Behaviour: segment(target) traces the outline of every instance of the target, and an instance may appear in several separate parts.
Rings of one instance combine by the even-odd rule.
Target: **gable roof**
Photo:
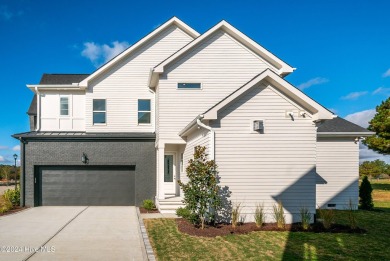
[[[320,136],[333,135],[337,134],[341,135],[346,136],[349,134],[353,136],[359,135],[360,136],[370,136],[376,134],[358,125],[339,117],[335,117],[337,118],[326,120],[318,124],[318,126],[317,131]]]
[[[313,120],[326,119],[330,119],[334,118],[333,113],[328,110],[324,107],[312,99],[296,88],[273,71],[269,69],[266,69],[239,88],[223,99],[208,110],[203,113],[204,119],[212,120],[217,119],[217,115],[218,111],[222,109],[248,90],[253,87],[258,83],[264,80],[268,81],[280,91],[301,105],[313,115]]]
[[[206,39],[211,35],[217,31],[222,30],[224,31],[258,55],[264,59],[276,68],[278,69],[278,74],[282,75],[286,75],[294,71],[295,68],[292,67],[280,59],[263,47],[238,30],[227,22],[223,20],[216,25],[200,36],[195,39],[162,62],[153,68],[151,76],[149,82],[149,86],[153,88],[156,84],[158,80],[158,75],[164,72],[165,67],[199,44]]]
[[[121,53],[116,56],[99,68],[88,77],[81,82],[80,85],[87,86],[88,82],[110,68],[119,61],[137,49],[149,40],[170,26],[175,25],[186,33],[193,38],[199,37],[199,33],[176,17],[173,17],[163,24],[158,27],[150,33],[134,44],[132,45]]]

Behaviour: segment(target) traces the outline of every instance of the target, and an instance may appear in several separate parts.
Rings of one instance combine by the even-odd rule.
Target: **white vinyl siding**
[[[160,78],[158,89],[159,101],[159,139],[180,140],[178,133],[182,129],[198,115],[204,112],[265,69],[272,67],[260,57],[256,55],[223,31],[219,30],[203,42],[181,58],[174,62],[166,68],[166,72]],[[182,82],[198,82],[202,83],[202,88],[189,90],[178,89],[176,84]]]
[[[218,166],[222,186],[228,186],[232,193],[231,200],[235,203],[240,203],[243,207],[242,215],[246,215],[246,221],[253,221],[253,215],[256,204],[264,204],[266,209],[268,222],[274,222],[272,218],[272,206],[281,200],[285,209],[287,222],[299,222],[299,209],[304,206],[308,208],[313,215],[315,211],[315,155],[316,127],[310,118],[296,117],[294,121],[285,115],[285,111],[297,111],[301,108],[270,86],[259,85],[254,87],[229,105],[219,113],[218,120],[210,124],[215,129],[215,159]],[[265,120],[264,135],[253,131],[253,121],[260,119]]]
[[[48,91],[44,92],[40,92],[41,98],[40,97],[41,127],[41,131],[85,131],[85,93],[83,92],[72,91],[62,92],[55,92]],[[67,115],[61,115],[62,110],[60,105],[65,101],[62,99],[66,97],[68,100],[68,106]]]
[[[90,83],[86,95],[86,131],[91,132],[155,132],[155,127],[154,95],[147,86],[150,70],[152,68],[193,39],[176,26],[171,26],[157,35],[138,49],[126,57],[103,75]],[[107,99],[107,121],[106,126],[92,125],[92,99]],[[147,99],[151,100],[151,124],[147,125],[138,125],[138,99]]]
[[[354,143],[354,138],[318,138],[317,143],[317,206],[326,208],[328,204],[336,204],[336,209],[345,209],[351,199],[354,205],[358,205],[358,189],[359,167],[359,145]]]
[[[185,171],[188,165],[188,160],[193,159],[194,149],[197,146],[202,146],[206,147],[206,153],[209,153],[209,151],[210,131],[203,128],[199,128],[201,129],[197,129],[188,135],[187,139],[187,143],[183,154],[184,172],[184,174],[180,177],[183,182],[187,182],[188,180]]]

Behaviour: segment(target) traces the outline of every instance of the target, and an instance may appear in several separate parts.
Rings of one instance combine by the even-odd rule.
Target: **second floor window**
[[[68,116],[69,114],[69,98],[67,97],[60,97],[60,115],[63,116]]]
[[[93,124],[105,124],[106,122],[106,100],[104,99],[93,99]]]
[[[150,124],[151,122],[151,104],[150,100],[146,99],[142,99],[138,100],[138,124]]]

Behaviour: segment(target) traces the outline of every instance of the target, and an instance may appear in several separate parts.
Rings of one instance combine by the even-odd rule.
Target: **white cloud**
[[[7,146],[1,146],[0,144],[0,150],[7,150],[10,148]]]
[[[125,42],[114,41],[110,45],[106,44],[99,44],[92,42],[86,42],[82,45],[84,45],[84,49],[82,50],[81,55],[87,58],[97,67],[104,63],[105,63],[123,51],[130,46],[129,43]]]
[[[329,81],[328,79],[320,77],[316,77],[316,78],[311,79],[306,82],[302,83],[297,86],[298,89],[303,90],[310,87],[314,85],[317,85],[325,83]]]
[[[377,153],[374,151],[370,149],[365,145],[361,143],[359,145],[359,160],[361,164],[364,161],[372,161],[377,159],[390,163],[390,156],[387,155],[387,156]]]
[[[390,77],[390,67],[383,75],[383,77]]]
[[[0,162],[5,162],[5,161],[4,157],[0,155]]]
[[[374,109],[369,109],[371,110],[366,110],[362,111],[347,115],[345,118],[347,120],[352,122],[365,128],[367,128],[369,124],[368,123],[374,116],[376,114],[376,110]]]
[[[341,99],[346,100],[355,100],[362,96],[366,95],[369,92],[365,91],[360,91],[362,92],[353,92],[348,94],[348,95],[341,97]]]
[[[20,151],[20,145],[17,145],[13,147],[12,150],[15,151]]]
[[[388,96],[390,96],[390,88],[381,87],[377,88],[376,90],[374,90],[372,94],[382,94]]]

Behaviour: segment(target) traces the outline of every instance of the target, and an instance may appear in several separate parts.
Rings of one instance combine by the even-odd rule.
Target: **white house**
[[[27,85],[35,94],[29,110],[32,131],[14,135],[22,143],[22,204],[30,206],[49,205],[139,205],[143,199],[154,198],[161,212],[172,212],[181,204],[182,194],[176,180],[186,181],[185,168],[197,145],[206,146],[209,158],[214,159],[219,167],[221,186],[227,186],[232,194],[230,200],[241,203],[244,207],[243,212],[250,221],[256,204],[263,202],[269,212],[278,200],[282,201],[289,223],[298,221],[299,208],[306,207],[314,214],[317,206],[343,209],[350,199],[357,205],[358,187],[359,139],[372,133],[335,115],[283,79],[295,69],[280,59],[225,21],[220,22],[201,35],[175,16],[91,74],[44,74],[39,84]]]

